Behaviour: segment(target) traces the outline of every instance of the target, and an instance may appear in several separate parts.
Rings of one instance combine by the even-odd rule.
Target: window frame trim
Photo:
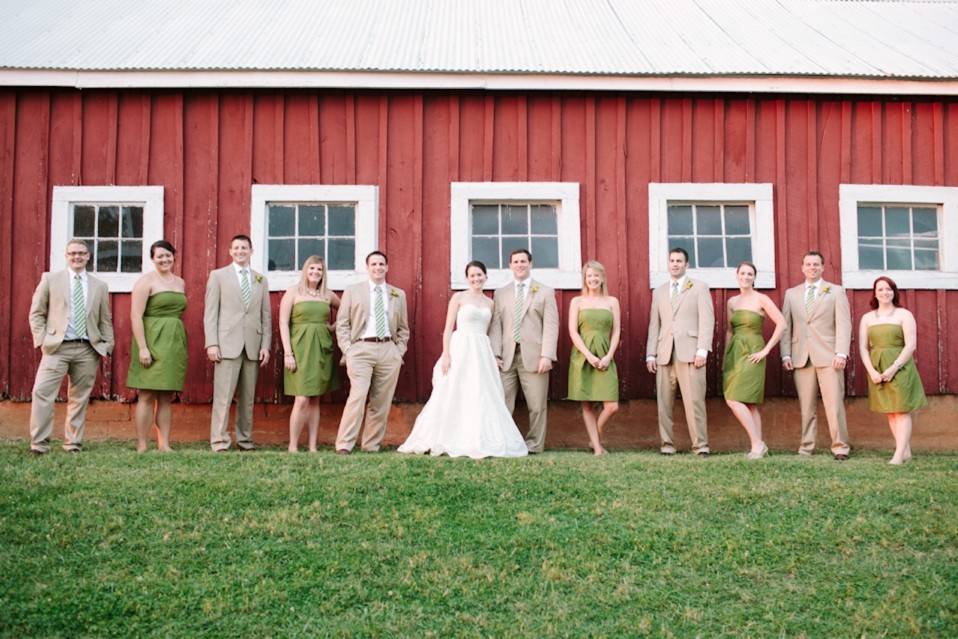
[[[58,263],[62,263],[65,269],[64,255],[66,244],[73,236],[70,232],[72,225],[72,205],[87,204],[98,206],[102,204],[143,205],[143,226],[141,267],[139,273],[105,272],[88,271],[91,275],[106,283],[110,293],[130,293],[136,281],[153,267],[148,248],[152,243],[163,238],[164,220],[164,187],[151,185],[97,186],[55,185],[53,189],[51,210],[49,268],[52,272]]]
[[[947,238],[958,236],[958,187],[942,186],[912,185],[843,184],[839,184],[839,206],[842,260],[842,285],[848,290],[870,290],[878,275],[886,275],[892,278],[900,288],[931,290],[958,290],[958,247],[949,252]],[[940,208],[939,245],[940,269],[911,271],[859,269],[858,234],[858,205],[863,202],[883,204],[933,205]]]
[[[652,290],[668,281],[668,201],[729,204],[745,203],[749,208],[750,220],[755,221],[752,236],[752,260],[758,271],[754,285],[756,289],[774,289],[776,285],[775,260],[774,191],[772,183],[663,183],[649,182],[648,208],[649,222],[649,284]],[[726,267],[721,269],[688,268],[687,275],[704,282],[712,288],[739,289],[734,267]]]
[[[293,202],[300,204],[313,202],[332,203],[356,203],[355,238],[356,243],[353,269],[328,270],[327,286],[332,290],[341,291],[350,285],[367,279],[364,257],[378,247],[379,205],[379,189],[377,185],[271,184],[253,184],[251,190],[250,215],[250,236],[254,250],[251,257],[251,268],[267,276],[270,291],[282,291],[299,282],[301,268],[294,271],[268,271],[266,262],[268,249],[267,224],[267,202]]]
[[[581,290],[581,279],[580,184],[576,182],[450,182],[450,287],[454,290],[463,290],[469,287],[463,269],[471,254],[470,243],[472,237],[470,221],[470,205],[475,201],[488,203],[507,204],[515,203],[526,204],[547,202],[555,203],[557,216],[558,268],[537,268],[533,262],[532,276],[538,281],[557,290]],[[490,269],[483,290],[494,290],[508,283],[513,276],[508,268]]]

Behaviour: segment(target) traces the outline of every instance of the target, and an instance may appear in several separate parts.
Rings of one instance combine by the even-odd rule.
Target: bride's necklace
[[[320,297],[320,291],[317,289],[315,289],[308,287],[305,290],[306,294],[311,297]]]

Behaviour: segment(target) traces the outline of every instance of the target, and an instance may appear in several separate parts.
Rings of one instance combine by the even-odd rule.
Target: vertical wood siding
[[[958,186],[958,102],[951,100],[906,100],[568,93],[225,91],[0,90],[0,396],[28,400],[39,354],[33,347],[26,318],[32,293],[42,271],[63,266],[47,264],[52,186],[57,185],[151,184],[165,186],[165,235],[178,247],[179,269],[186,279],[189,305],[185,318],[190,339],[190,366],[183,401],[208,402],[213,380],[203,347],[203,294],[208,271],[226,262],[229,237],[248,232],[251,184],[377,184],[380,189],[380,246],[390,254],[390,280],[407,291],[413,334],[397,398],[422,401],[429,395],[432,364],[439,355],[449,279],[449,182],[454,181],[574,181],[581,184],[582,256],[605,262],[612,291],[623,301],[623,340],[619,362],[625,398],[652,397],[653,379],[645,372],[644,348],[651,295],[648,282],[648,182],[770,182],[774,184],[777,288],[771,295],[779,302],[786,287],[801,281],[800,260],[807,248],[819,248],[826,257],[827,277],[837,280],[841,261],[837,186],[843,182]],[[905,291],[904,302],[917,316],[919,334],[918,365],[928,393],[958,393],[958,341],[946,328],[958,319],[958,291]],[[115,293],[112,300],[118,342],[113,358],[102,365],[96,395],[130,399],[124,384],[130,349],[129,295]],[[552,398],[564,396],[570,343],[563,332],[572,290],[560,293],[560,363],[552,379]],[[261,377],[257,395],[262,402],[282,399],[279,339],[274,340],[274,362]],[[790,378],[776,364],[768,367],[768,394],[794,394]],[[734,291],[716,290],[716,354],[724,349],[724,303]],[[853,346],[848,393],[864,395],[867,383]],[[868,308],[869,291],[850,292],[855,321]],[[711,357],[708,372],[710,393],[720,388],[720,357]]]

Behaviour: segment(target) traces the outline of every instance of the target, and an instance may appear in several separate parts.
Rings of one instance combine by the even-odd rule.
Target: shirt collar
[[[232,265],[235,271],[240,276],[244,270],[248,271],[252,273],[251,267],[248,265],[244,267],[239,265],[235,262],[232,262]]]
[[[818,288],[822,283],[823,281],[820,277],[819,279],[812,283],[808,283],[806,280],[805,286],[806,290],[811,287]]]
[[[87,271],[85,270],[81,271],[78,273],[72,270],[73,269],[68,269],[69,275],[70,280],[73,281],[77,275],[79,275],[82,283],[86,284],[87,280]]]
[[[677,280],[670,278],[670,286],[677,284],[678,284],[681,289],[683,285],[688,276],[687,275],[687,274],[682,276],[678,279]]]
[[[514,279],[514,287],[517,288],[521,284],[526,286],[527,288],[531,283],[531,276],[523,280]]]
[[[374,293],[377,286],[382,286],[384,291],[388,290],[388,285],[385,281],[380,284],[377,284],[370,279],[368,281],[370,293]]]

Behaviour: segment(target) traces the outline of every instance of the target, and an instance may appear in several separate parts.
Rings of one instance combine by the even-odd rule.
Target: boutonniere
[[[255,276],[255,280],[257,283],[261,283],[263,280],[263,276],[259,274],[256,274]]]
[[[684,286],[684,289],[687,290],[693,288],[693,284],[692,280],[687,280]]]
[[[539,285],[535,284],[534,284],[530,289],[532,293],[536,293],[538,292],[540,288]]]
[[[829,286],[824,286],[822,290],[822,294],[828,294],[830,290],[831,287]]]
[[[390,296],[394,298],[398,298],[400,296],[398,291],[395,289],[390,288]]]

